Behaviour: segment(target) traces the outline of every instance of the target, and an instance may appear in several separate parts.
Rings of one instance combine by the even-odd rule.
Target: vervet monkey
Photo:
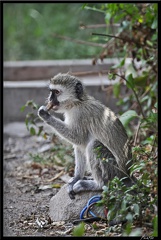
[[[58,74],[50,80],[49,88],[50,90],[47,106],[41,106],[38,111],[38,116],[46,123],[51,126],[55,133],[72,144],[75,152],[75,170],[74,177],[68,182],[68,192],[71,199],[75,198],[75,194],[81,191],[101,190],[103,185],[107,184],[108,180],[112,179],[116,176],[120,178],[129,176],[128,163],[132,158],[130,146],[128,142],[128,137],[122,124],[116,115],[112,111],[97,100],[87,94],[84,86],[79,79],[68,74]],[[64,114],[64,121],[61,120],[53,116],[49,113],[50,110]],[[89,165],[93,179],[88,179],[84,176],[87,164]],[[127,183],[128,185],[129,178],[128,177]]]

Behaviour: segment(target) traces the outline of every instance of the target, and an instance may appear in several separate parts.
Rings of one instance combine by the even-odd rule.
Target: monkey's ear
[[[77,98],[81,100],[81,98],[83,94],[83,87],[81,83],[79,82],[78,82],[75,87],[75,90]]]

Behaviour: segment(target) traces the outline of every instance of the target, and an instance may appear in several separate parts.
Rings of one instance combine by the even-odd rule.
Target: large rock
[[[75,195],[75,199],[71,200],[67,192],[67,184],[65,184],[56,195],[51,198],[49,207],[50,217],[53,221],[62,221],[79,219],[79,216],[81,211],[86,205],[88,201],[92,196],[96,195],[100,195],[102,191],[80,192],[82,193],[80,193]]]

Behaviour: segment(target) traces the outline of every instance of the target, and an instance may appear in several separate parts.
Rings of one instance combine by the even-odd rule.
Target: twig
[[[122,40],[127,41],[127,39],[121,38],[121,37],[108,34],[96,33],[92,33],[92,35],[104,36],[109,37],[116,38]]]
[[[47,181],[47,182],[51,182],[55,180],[60,177],[60,176],[64,174],[64,171],[63,170],[54,177],[48,180]]]
[[[108,70],[100,70],[102,71],[97,72],[99,71],[91,71],[77,72],[71,72],[72,75],[77,76],[82,76],[93,75],[97,75],[98,74],[99,76],[100,72],[102,74],[107,74],[108,72]]]
[[[106,27],[118,27],[121,25],[119,24],[102,24],[88,25],[80,24],[80,28],[83,29],[90,29],[94,28],[92,29],[96,28],[100,28],[103,27],[101,28]]]
[[[80,44],[88,45],[89,46],[100,47],[105,48],[106,44],[102,44],[90,42],[85,41],[76,39],[73,39],[69,37],[55,34],[52,34],[52,36],[58,38],[74,42]]]
[[[134,140],[134,145],[135,147],[138,135],[139,130],[141,123],[141,121],[139,121],[136,132]]]

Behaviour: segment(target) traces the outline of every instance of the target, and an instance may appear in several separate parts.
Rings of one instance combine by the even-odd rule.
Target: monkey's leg
[[[86,165],[86,161],[85,156],[79,149],[79,148],[75,146],[74,150],[75,154],[75,168],[74,177],[69,180],[68,185],[68,190],[67,190],[71,199],[74,199],[75,192],[73,191],[73,187],[76,182],[84,177],[85,169]]]
[[[73,189],[74,192],[77,193],[81,191],[90,191],[101,190],[103,186],[105,181],[104,177],[105,173],[103,164],[102,164],[98,158],[94,148],[95,141],[91,141],[88,145],[86,149],[86,153],[87,159],[89,163],[94,180],[87,180],[81,179],[74,184]]]

